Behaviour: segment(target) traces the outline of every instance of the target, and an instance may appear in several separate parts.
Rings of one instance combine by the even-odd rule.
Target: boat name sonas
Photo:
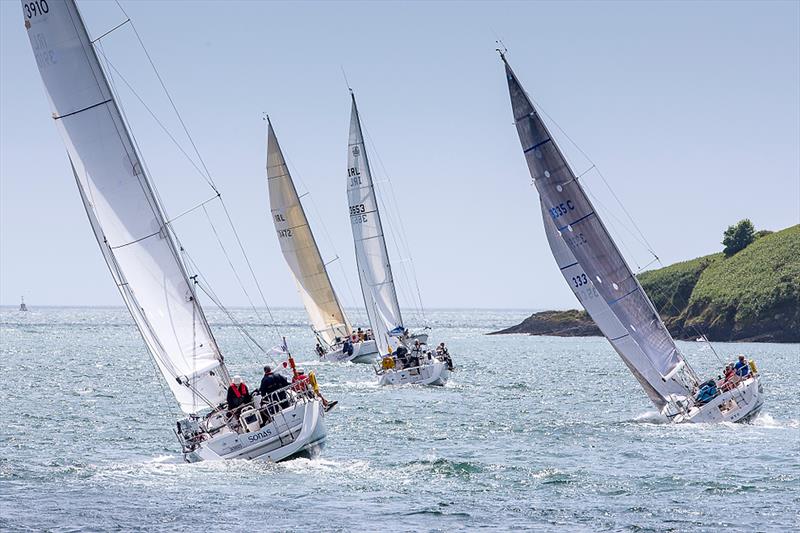
[[[272,433],[271,429],[263,429],[257,433],[247,436],[249,442],[253,443],[258,441],[264,438],[271,437]]]

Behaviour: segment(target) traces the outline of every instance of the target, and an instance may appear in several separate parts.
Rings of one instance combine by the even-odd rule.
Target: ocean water
[[[483,335],[522,320],[525,311],[431,311],[432,341],[447,341],[459,370],[445,388],[378,388],[370,366],[319,364],[310,356],[312,343],[301,309],[276,310],[275,319],[303,367],[316,369],[325,396],[341,402],[327,417],[328,443],[319,457],[274,464],[241,461],[185,464],[171,430],[177,415],[124,309],[46,308],[23,313],[7,308],[0,310],[0,405],[0,530],[237,531],[445,531],[468,530],[673,531],[797,531],[800,517],[800,344],[716,344],[717,350],[728,358],[741,351],[755,358],[762,372],[767,405],[752,425],[671,425],[663,422],[605,339]],[[268,359],[248,349],[238,331],[213,312],[211,321],[231,369],[255,386]],[[719,364],[707,346],[699,343],[680,344],[697,371],[714,372]],[[252,312],[234,312],[268,345],[277,344],[275,332]]]

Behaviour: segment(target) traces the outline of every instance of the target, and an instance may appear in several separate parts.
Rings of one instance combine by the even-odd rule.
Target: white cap
[[[242,378],[241,380],[241,376],[237,375],[236,374],[233,378],[233,383],[237,385],[241,384]]]

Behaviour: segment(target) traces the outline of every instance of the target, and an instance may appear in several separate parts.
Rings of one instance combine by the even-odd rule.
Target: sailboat
[[[505,68],[515,124],[530,173],[538,192],[546,235],[553,255],[567,283],[659,411],[672,421],[704,423],[745,421],[756,415],[763,404],[763,391],[755,364],[750,362],[744,376],[719,384],[714,380],[701,382],[676,345],[655,308],[625,260],[580,183],[509,64],[503,50],[498,50]],[[716,394],[704,394],[712,385]]]
[[[28,309],[24,301],[24,296],[21,296],[21,302],[19,307],[19,311],[21,312],[25,312],[29,310]]]
[[[294,277],[317,340],[316,350],[321,360],[335,362],[373,363],[377,355],[376,341],[371,336],[371,331],[353,331],[332,285],[331,280],[313,234],[269,117],[267,117],[267,174],[271,213],[282,252]]]
[[[322,400],[310,391],[296,392],[288,388],[229,410],[225,400],[231,376],[197,296],[198,276],[190,276],[175,236],[159,201],[74,0],[51,0],[22,3],[25,25],[53,112],[53,119],[65,143],[75,180],[93,231],[112,276],[148,350],[186,418],[177,422],[175,432],[187,461],[260,458],[275,461],[314,451],[326,437]]]
[[[433,385],[445,385],[452,369],[452,362],[446,352],[427,349],[428,333],[412,335],[405,326],[401,314],[387,248],[358,111],[354,94],[351,89],[352,108],[348,150],[347,195],[361,289],[370,323],[382,358],[380,368],[376,369],[380,385],[410,384]]]

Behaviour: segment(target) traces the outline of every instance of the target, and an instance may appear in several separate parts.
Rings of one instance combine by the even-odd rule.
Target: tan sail
[[[315,332],[329,345],[334,343],[335,338],[349,335],[352,330],[336,295],[301,203],[272,126],[268,120],[268,144],[267,169],[268,185],[272,218],[283,254],[294,276],[305,307]]]

